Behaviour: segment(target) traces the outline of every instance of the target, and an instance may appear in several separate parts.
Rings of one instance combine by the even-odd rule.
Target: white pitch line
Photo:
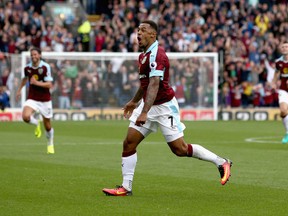
[[[122,142],[116,141],[118,142],[108,142],[102,141],[88,142],[84,142],[78,141],[80,142],[62,142],[58,144],[61,145],[69,145],[73,146],[80,145],[116,145],[122,145]],[[28,145],[33,146],[42,145],[42,143],[30,143],[21,142],[12,145],[21,145],[26,146]],[[148,145],[163,144],[167,144],[164,142],[143,142],[144,145]],[[11,146],[11,143],[0,143],[0,146]],[[44,144],[46,143],[44,142],[43,142]],[[56,143],[55,145],[57,145]]]
[[[246,137],[245,142],[262,143],[275,143],[279,144],[280,143],[280,139],[279,137],[271,136],[269,137],[261,137],[247,138]],[[274,140],[270,141],[271,140],[264,140],[266,139],[270,139],[273,138]],[[278,141],[275,141],[275,137],[276,138],[277,138]]]
[[[62,142],[58,144],[60,145],[74,146],[79,145],[122,145],[122,141],[100,141],[94,140],[96,141],[88,142],[80,142],[82,141],[76,142]],[[279,137],[270,137],[257,137],[247,138],[246,137],[245,142],[258,143],[281,143],[281,138]],[[166,145],[166,144],[165,140],[161,141],[157,141],[159,142],[153,141],[143,141],[141,145],[156,145],[161,144]],[[237,142],[234,141],[234,142],[222,140],[220,141],[221,140],[217,141],[214,141],[213,144],[219,144],[228,143],[239,144],[243,143],[241,141]],[[28,146],[35,146],[43,144],[41,143],[34,143],[20,142],[15,145]],[[203,143],[207,144],[211,142],[204,141],[200,141],[198,140],[191,143],[199,143],[199,144]],[[11,143],[0,143],[0,146],[11,146]],[[273,138],[275,139],[273,140],[264,140],[266,139],[270,139]],[[277,142],[275,138],[278,140]]]

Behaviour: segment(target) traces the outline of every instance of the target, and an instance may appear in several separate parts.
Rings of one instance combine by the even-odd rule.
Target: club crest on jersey
[[[146,56],[142,59],[141,64],[144,64],[146,62],[147,56]]]
[[[27,70],[28,73],[31,73],[31,70]]]
[[[43,73],[43,69],[41,68],[39,68],[38,71],[39,74],[42,74]]]
[[[152,69],[156,69],[157,65],[157,63],[155,62],[151,62],[150,65],[151,70]]]

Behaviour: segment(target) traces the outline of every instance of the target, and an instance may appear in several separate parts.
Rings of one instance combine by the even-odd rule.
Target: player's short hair
[[[30,52],[35,51],[39,52],[37,53],[41,55],[42,52],[40,48],[36,47],[32,47],[31,49],[30,47]]]
[[[156,33],[158,32],[158,26],[154,21],[150,20],[145,20],[140,23],[145,23],[150,25],[152,28],[153,29],[157,32]]]

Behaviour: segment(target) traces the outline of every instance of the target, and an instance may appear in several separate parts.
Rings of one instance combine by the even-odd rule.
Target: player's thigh
[[[283,111],[287,111],[288,107],[288,103],[283,102],[281,103],[280,103],[279,107],[280,105],[280,110]]]
[[[283,108],[288,108],[283,106],[285,106],[285,103],[288,107],[288,92],[283,90],[279,90],[278,95],[278,99],[280,107],[281,109],[281,103]]]
[[[23,108],[22,115],[23,119],[25,119],[30,118],[30,117],[35,111],[32,107],[28,106],[24,106]]]
[[[131,122],[128,128],[127,134],[125,139],[123,143],[123,146],[124,150],[135,150],[139,143],[147,136],[151,133],[151,132],[143,127],[136,126],[133,122]]]
[[[179,115],[174,113],[175,114],[168,115],[170,114],[161,116],[157,119],[158,125],[167,143],[171,142],[180,138],[184,136],[184,135],[183,131],[185,130],[185,126],[180,120],[180,119]]]
[[[278,95],[279,103],[280,113],[281,117],[285,117],[287,115],[288,111],[288,95],[287,91],[281,90],[280,89]]]
[[[52,102],[50,101],[46,102],[43,102],[39,103],[39,107],[38,109],[40,113],[43,117],[44,118],[51,119],[53,116]]]
[[[29,99],[27,100],[26,100],[23,106],[22,115],[23,117],[27,117],[31,116],[34,112],[38,110],[38,105],[36,101],[34,100]]]

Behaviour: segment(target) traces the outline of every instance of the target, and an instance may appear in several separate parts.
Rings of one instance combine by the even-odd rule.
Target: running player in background
[[[173,90],[169,85],[169,60],[163,48],[159,46],[157,39],[157,33],[158,27],[156,23],[150,20],[142,21],[138,29],[138,35],[137,37],[139,46],[144,52],[140,54],[138,64],[139,72],[140,86],[134,97],[124,107],[124,116],[130,120],[130,123],[126,137],[123,143],[122,162],[122,172],[123,180],[122,185],[111,189],[104,188],[103,191],[106,195],[117,196],[123,196],[132,195],[132,185],[137,159],[137,154],[136,149],[139,143],[152,132],[156,132],[159,126],[163,135],[172,152],[179,157],[192,157],[211,162],[217,166],[221,177],[220,181],[223,186],[227,182],[230,176],[230,168],[232,164],[230,160],[220,157],[212,152],[197,144],[187,144],[183,138],[183,132],[185,128],[184,124],[180,122],[180,118],[179,107]]]
[[[41,50],[37,48],[31,48],[30,51],[31,61],[24,69],[24,76],[17,91],[16,96],[17,102],[21,96],[21,90],[29,81],[29,91],[27,99],[24,104],[22,113],[22,117],[25,122],[36,126],[35,133],[36,137],[40,138],[42,133],[41,130],[40,119],[37,120],[34,116],[35,112],[39,112],[42,116],[44,125],[46,132],[46,136],[48,140],[47,147],[47,154],[55,154],[53,141],[54,137],[54,130],[51,124],[51,120],[53,113],[51,97],[50,90],[53,84],[52,83],[53,79],[51,75],[51,70],[50,65],[43,60],[41,60]]]
[[[280,111],[280,115],[282,119],[286,133],[282,140],[283,145],[284,144],[288,143],[288,41],[287,41],[280,45],[280,49],[282,56],[275,61],[276,67],[276,69],[272,83],[272,87],[276,88],[279,77],[281,82],[280,87],[278,91],[278,96]]]

